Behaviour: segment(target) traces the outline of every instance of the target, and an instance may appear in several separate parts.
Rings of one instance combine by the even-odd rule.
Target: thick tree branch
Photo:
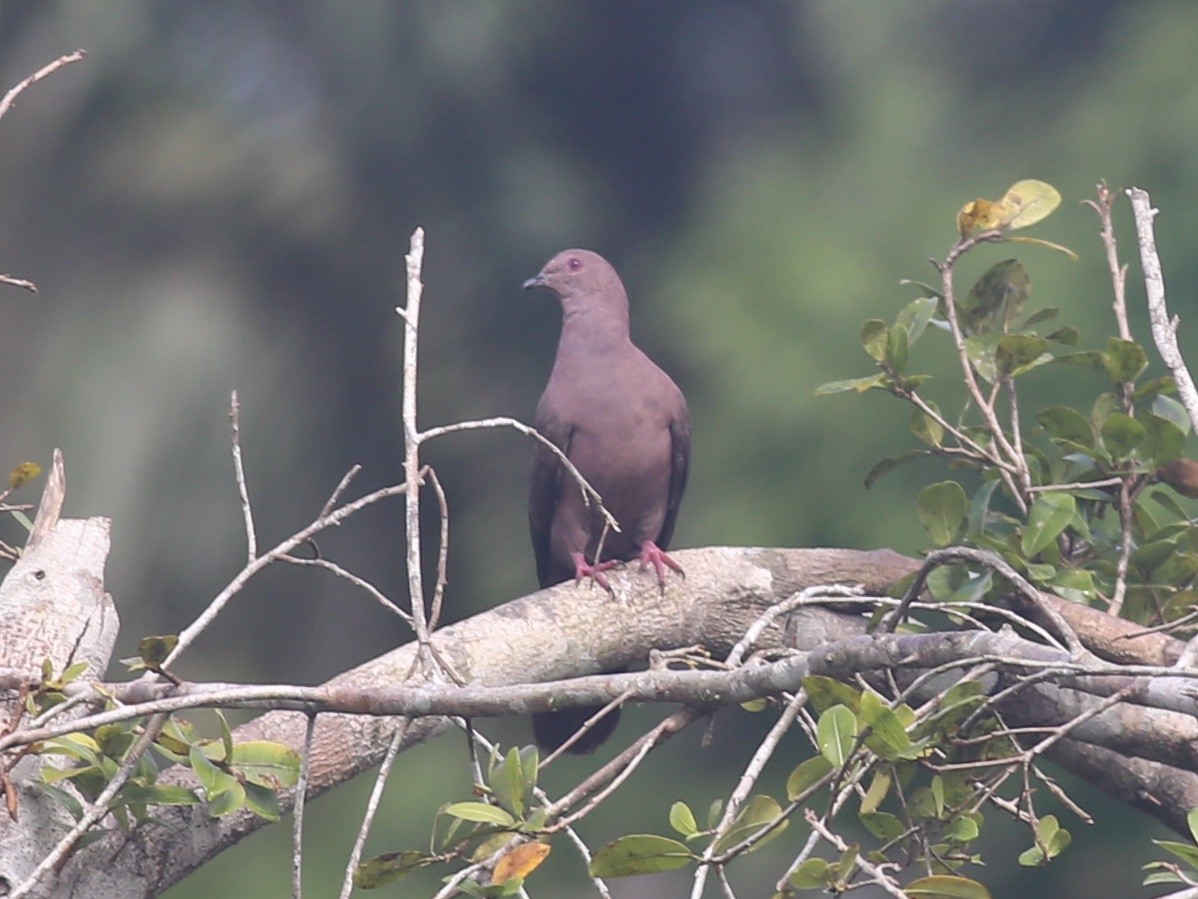
[[[1050,598],[1092,653],[1116,646],[1119,660],[1140,663],[1137,669],[1102,663],[1103,676],[1087,673],[1067,653],[1005,633],[866,634],[867,616],[804,605],[770,622],[751,651],[792,646],[800,652],[776,662],[757,661],[732,671],[659,671],[585,677],[548,689],[530,684],[641,663],[651,650],[698,645],[723,658],[769,608],[817,585],[854,585],[876,595],[921,563],[888,551],[709,548],[680,552],[689,576],[659,592],[652,579],[631,568],[613,575],[614,601],[601,591],[564,585],[521,598],[431,634],[430,644],[471,685],[458,691],[411,674],[416,644],[404,646],[308,692],[294,690],[294,702],[339,702],[364,714],[320,713],[308,773],[311,796],[332,788],[381,760],[395,728],[383,712],[486,714],[540,709],[550,699],[557,704],[590,704],[619,696],[713,704],[794,689],[807,670],[844,677],[886,669],[914,674],[933,666],[996,660],[991,691],[1009,690],[999,709],[1011,725],[1052,728],[1088,713],[1049,754],[1088,771],[1100,757],[1105,768],[1100,785],[1175,826],[1198,800],[1198,763],[1190,746],[1198,744],[1193,716],[1159,709],[1188,702],[1186,673],[1164,668],[1179,650],[1180,642],[1158,634],[1133,637],[1136,626]],[[135,862],[122,867],[123,882],[114,885],[112,868],[94,863],[105,842],[84,849],[63,874],[83,893],[154,896],[264,822],[245,813],[212,820],[201,807],[163,810],[157,826],[141,832],[121,851]],[[237,740],[268,739],[302,747],[308,719],[304,712],[275,711],[238,729]],[[444,730],[449,719],[422,716],[405,728],[402,749]],[[1131,686],[1129,700],[1091,715],[1103,698]],[[932,678],[921,689],[931,696],[944,685]],[[139,683],[127,690],[154,692],[167,688]],[[1134,705],[1131,701],[1157,703],[1155,709]]]

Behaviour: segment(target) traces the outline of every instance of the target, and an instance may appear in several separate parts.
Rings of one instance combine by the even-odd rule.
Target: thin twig
[[[729,795],[721,817],[704,852],[695,873],[690,894],[691,899],[700,899],[704,890],[708,873],[712,867],[716,846],[732,826],[741,808],[761,776],[767,763],[773,756],[787,731],[792,727],[807,699],[805,692],[799,691],[789,702],[766,736],[758,746],[741,775],[736,786]],[[733,847],[722,854],[729,859],[735,855],[740,847]],[[719,863],[718,870],[723,871],[723,864]]]
[[[419,434],[421,442],[460,431],[505,427],[511,428],[537,441],[554,454],[576,483],[588,505],[594,502],[607,527],[617,532],[621,530],[618,523],[603,504],[602,498],[573,464],[562,450],[532,427],[516,419],[504,416],[454,423],[428,429]]]
[[[86,54],[84,50],[80,49],[64,55],[53,61],[20,82],[8,91],[0,102],[0,118],[7,114],[20,93],[35,83],[43,79],[58,69],[66,65],[82,60]]]
[[[1176,383],[1179,396],[1189,415],[1193,429],[1198,432],[1198,390],[1181,353],[1177,339],[1177,322],[1170,319],[1167,307],[1163,274],[1155,242],[1153,223],[1157,210],[1152,208],[1149,195],[1141,189],[1133,187],[1127,190],[1133,210],[1144,277],[1147,303],[1153,338],[1162,360],[1169,369]]]
[[[381,798],[410,720],[402,717],[398,723],[383,759],[373,785],[361,823],[348,859],[339,899],[348,899],[353,889],[353,876],[360,863],[361,855],[373,821],[381,802]]]
[[[871,881],[884,891],[897,899],[910,899],[909,895],[904,891],[888,876],[881,870],[881,866],[876,866],[870,862],[859,853],[855,853],[853,864],[858,867],[869,877]],[[812,810],[806,809],[804,815],[810,827],[839,852],[844,853],[850,846],[837,834],[829,830]]]
[[[429,615],[429,630],[436,629],[441,616],[444,594],[447,583],[447,560],[449,544],[449,513],[446,493],[434,469],[430,466],[426,466],[426,472],[438,503],[439,517],[439,536],[436,580]]]
[[[157,738],[167,720],[165,716],[156,716],[145,724],[143,732],[122,761],[116,772],[92,805],[25,879],[8,894],[11,899],[17,899],[30,894],[43,876],[58,866],[86,833],[109,813],[118,793],[126,784],[138,766],[138,762]]]
[[[337,525],[358,511],[384,499],[404,493],[407,488],[405,483],[382,488],[344,505],[327,515],[322,515],[307,526],[284,540],[266,554],[258,556],[240,572],[229,583],[209,604],[201,614],[179,634],[176,647],[164,662],[164,666],[169,665],[205,630],[229,602],[253,576],[323,530]]]
[[[359,576],[354,574],[336,563],[323,558],[307,559],[288,554],[279,557],[280,561],[303,567],[313,567],[322,568],[345,580],[363,590],[383,608],[390,613],[399,616],[408,626],[412,625],[411,616],[385,595],[378,588]]]
[[[306,806],[306,797],[317,716],[315,713],[307,715],[307,724],[301,757],[301,764],[294,795],[293,812],[292,879],[292,891],[294,899],[302,899],[302,871],[304,811]]]
[[[989,455],[1007,479],[1015,478],[1019,482],[1011,494],[1022,512],[1028,511],[1024,492],[1031,483],[1026,459],[1017,453],[1007,438],[992,405],[982,393],[977,381],[957,312],[953,283],[953,265],[960,255],[980,242],[1002,240],[1002,232],[985,232],[974,237],[962,239],[951,249],[944,263],[934,263],[941,275],[946,319],[950,328],[966,388],[982,416],[993,438],[995,448]]]
[[[421,279],[424,248],[424,230],[418,227],[411,236],[409,252],[406,256],[407,276],[406,304],[401,315],[404,322],[402,395],[402,421],[404,438],[405,506],[405,542],[410,611],[420,657],[425,657],[429,640],[428,618],[425,606],[421,552],[420,491],[422,476],[419,453],[421,438],[417,425],[417,397],[419,317],[423,286]]]
[[[247,543],[247,564],[252,563],[257,555],[256,533],[241,452],[239,416],[240,408],[238,392],[233,389],[231,396],[229,419],[231,428],[231,445],[237,486],[243,514]]]
[[[354,464],[346,473],[339,482],[326,502],[320,513],[321,516],[327,515],[335,506],[356,475],[361,471],[362,467],[360,464]]]

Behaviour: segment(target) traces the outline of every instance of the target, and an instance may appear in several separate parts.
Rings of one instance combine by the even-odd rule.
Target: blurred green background
[[[1067,0],[950,2],[657,0],[653,2],[145,2],[138,0],[25,1],[0,4],[0,86],[6,88],[60,54],[82,46],[89,56],[30,89],[0,124],[0,270],[36,281],[39,294],[0,290],[0,466],[66,452],[69,514],[114,519],[108,581],[125,623],[117,655],[130,655],[139,636],[183,628],[243,564],[244,541],[228,446],[228,391],[241,392],[243,447],[262,545],[269,546],[311,520],[348,466],[361,462],[360,492],[401,478],[397,385],[404,253],[416,225],[427,228],[421,398],[424,425],[497,414],[530,419],[552,359],[560,317],[549,296],[522,294],[518,285],[562,247],[596,248],[620,269],[633,301],[634,334],[689,395],[696,456],[675,543],[924,548],[911,501],[940,467],[905,468],[865,492],[861,480],[875,460],[911,446],[907,410],[881,396],[813,398],[817,384],[871,371],[856,335],[865,318],[890,318],[913,294],[899,278],[932,279],[927,259],[947,252],[958,206],[1029,176],[1055,183],[1066,203],[1034,232],[1080,251],[1081,260],[1024,248],[1037,305],[1056,305],[1092,346],[1111,331],[1110,292],[1093,214],[1078,205],[1098,179],[1148,188],[1160,209],[1158,239],[1184,346],[1194,344],[1198,177],[1198,7],[1188,3]],[[184,661],[182,677],[316,682],[409,639],[406,632],[359,593],[321,573],[279,568],[254,581]],[[535,584],[523,508],[530,446],[509,431],[457,435],[427,449],[448,491],[453,524],[447,616],[459,618],[528,592]],[[996,895],[1137,895],[1151,825],[1082,789],[1077,794],[1102,825],[1076,823],[1073,848],[1045,871],[1014,868],[1028,835],[990,815],[996,837],[984,879]],[[596,845],[628,830],[665,830],[669,802],[680,797],[700,809],[726,791],[766,723],[731,710],[717,717],[710,748],[690,734],[668,747],[584,832]],[[369,853],[422,845],[437,803],[468,791],[461,741],[448,737],[401,760]],[[249,839],[169,894],[289,896],[287,833],[276,827]],[[402,598],[401,506],[393,503],[321,538],[322,552]],[[363,781],[313,805],[307,867],[312,895],[332,895],[368,788]],[[740,868],[742,895],[765,895],[794,841],[784,838]],[[1029,401],[1096,390],[1084,375],[1048,369],[1029,378]],[[685,879],[661,877],[612,884],[620,898],[683,894]],[[1012,248],[984,248],[963,264],[962,286]],[[930,346],[941,401],[954,395],[947,352]],[[557,852],[550,871],[577,885],[578,861]],[[1138,337],[1147,340],[1136,269],[1129,283]],[[798,752],[777,762],[762,788],[778,790]],[[1135,261],[1127,207],[1118,212],[1124,258]],[[525,722],[493,725],[505,742],[527,740]],[[428,895],[432,878],[391,889],[390,895]],[[585,769],[564,767],[549,779],[560,789]],[[589,894],[534,885],[536,896]]]

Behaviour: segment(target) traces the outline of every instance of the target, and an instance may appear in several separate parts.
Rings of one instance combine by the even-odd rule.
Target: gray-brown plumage
[[[551,376],[536,410],[537,431],[559,447],[600,495],[622,530],[603,537],[602,558],[595,558],[604,524],[552,451],[539,444],[535,452],[528,518],[541,587],[588,577],[610,590],[604,571],[622,562],[639,559],[643,568],[651,565],[663,589],[666,568],[683,571],[666,553],[687,479],[691,437],[689,414],[683,394],[667,374],[630,341],[627,293],[613,267],[597,253],[573,248],[558,254],[522,286],[548,288],[559,298],[563,312],[562,331]],[[579,709],[534,716],[534,731],[541,746],[557,748],[596,710]],[[613,713],[569,748],[575,752],[589,752],[604,741],[616,724]]]

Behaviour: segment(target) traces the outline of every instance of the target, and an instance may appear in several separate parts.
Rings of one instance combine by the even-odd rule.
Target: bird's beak
[[[521,287],[526,290],[545,286],[546,281],[543,271],[535,276],[524,281]]]

